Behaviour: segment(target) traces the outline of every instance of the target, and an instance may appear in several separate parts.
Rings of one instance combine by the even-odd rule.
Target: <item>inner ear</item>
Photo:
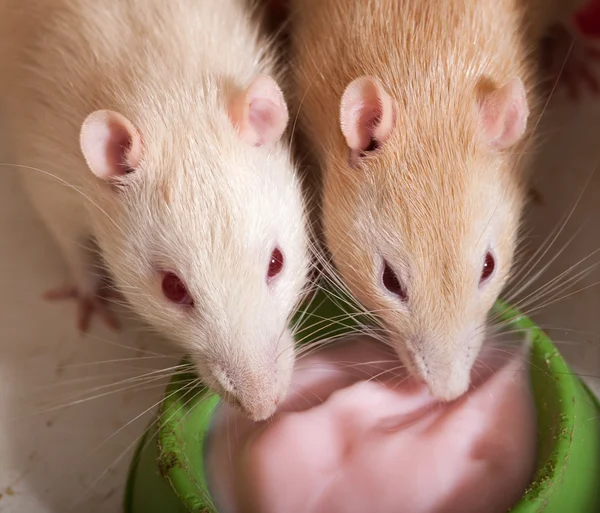
[[[346,88],[342,96],[340,106],[340,123],[342,132],[349,148],[354,151],[365,152],[377,148],[389,135],[395,124],[395,103],[377,78],[368,76],[363,76],[351,82]]]
[[[479,119],[483,137],[486,143],[494,150],[505,150],[517,143],[522,137],[526,130],[529,111],[524,84],[520,79],[515,77],[502,86],[485,94],[479,103]]]
[[[108,110],[100,110],[92,113],[83,122],[80,135],[80,146],[87,164],[91,171],[99,178],[106,180],[130,173],[138,167],[141,154],[141,138],[138,131],[130,121],[122,115],[116,112]]]
[[[250,145],[257,146],[274,143],[282,137],[287,125],[289,117],[287,106],[282,92],[275,80],[269,76],[262,75],[254,79],[246,91],[239,93],[233,98],[229,107],[229,116],[233,124],[237,129],[242,139]]]

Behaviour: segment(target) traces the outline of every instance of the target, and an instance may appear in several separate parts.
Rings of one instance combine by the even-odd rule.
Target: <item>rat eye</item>
[[[165,297],[170,301],[177,304],[188,306],[193,306],[193,301],[183,281],[173,272],[164,272],[162,280],[162,291]]]
[[[406,292],[404,288],[400,282],[395,272],[391,268],[387,262],[384,262],[384,266],[382,276],[382,281],[387,290],[397,296],[401,301],[406,301],[408,297]]]
[[[267,279],[270,280],[274,278],[279,275],[283,268],[284,264],[284,258],[282,253],[279,248],[275,248],[272,253],[270,257],[267,274]]]
[[[488,251],[485,258],[482,270],[479,284],[481,285],[489,279],[493,273],[495,269],[495,259],[492,253]]]

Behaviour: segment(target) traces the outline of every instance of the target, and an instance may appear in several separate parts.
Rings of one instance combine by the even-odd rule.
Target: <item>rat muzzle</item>
[[[430,356],[427,358],[417,352],[413,357],[414,364],[418,375],[427,385],[432,396],[441,401],[447,402],[455,400],[467,392],[470,386],[471,380],[471,367],[470,363],[457,358],[449,362],[444,358],[437,359]]]
[[[225,368],[215,365],[212,370],[213,376],[217,382],[216,390],[223,400],[244,413],[247,417],[256,422],[266,420],[274,414],[287,388],[276,368],[270,368],[258,371],[254,371]]]

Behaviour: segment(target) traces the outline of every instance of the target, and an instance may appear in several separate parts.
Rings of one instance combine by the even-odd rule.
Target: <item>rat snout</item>
[[[260,369],[235,368],[231,365],[226,366],[214,365],[211,370],[214,377],[219,385],[221,398],[232,406],[242,411],[247,417],[256,422],[267,419],[275,413],[281,399],[281,388],[279,374],[275,365],[270,365]]]
[[[471,380],[471,368],[466,362],[459,358],[446,358],[440,355],[424,355],[418,352],[414,354],[414,362],[420,377],[428,387],[432,396],[441,401],[448,402],[455,400],[468,391]]]
[[[432,377],[427,382],[431,395],[441,401],[449,402],[457,399],[468,391],[470,383],[470,374],[459,370],[460,371],[444,373],[442,376],[436,375]]]

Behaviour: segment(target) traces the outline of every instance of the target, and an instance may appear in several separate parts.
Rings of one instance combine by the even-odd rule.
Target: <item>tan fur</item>
[[[302,130],[308,135],[321,163],[323,186],[322,220],[325,240],[340,274],[358,300],[383,319],[403,360],[428,382],[433,392],[441,398],[452,399],[466,390],[470,368],[482,342],[486,315],[505,284],[511,268],[524,196],[524,170],[531,129],[538,119],[539,107],[533,85],[533,54],[535,39],[541,35],[543,24],[534,15],[541,4],[519,0],[297,0],[292,11],[291,66],[295,82],[293,91]],[[340,127],[340,99],[348,83],[364,74],[378,78],[398,105],[397,125],[380,150],[363,159],[357,169],[349,165],[347,148]],[[479,96],[516,76],[525,82],[530,111],[528,130],[518,147],[495,155],[482,141],[475,106]],[[389,260],[406,286],[409,298],[405,306],[385,292],[381,283],[381,257]],[[496,255],[497,270],[492,281],[481,289],[477,288],[485,254],[490,244]]]
[[[65,254],[78,287],[91,294],[95,285],[88,258],[81,251],[81,239],[93,234],[118,285],[136,311],[154,327],[187,348],[208,385],[234,396],[255,419],[269,416],[288,387],[293,361],[293,342],[286,325],[306,281],[308,257],[301,192],[287,148],[282,143],[257,149],[242,143],[226,112],[232,95],[246,89],[256,75],[276,73],[272,49],[260,35],[244,0],[203,1],[199,0],[4,0],[0,6],[0,100],[5,100],[18,164],[41,169],[53,177],[28,169],[22,173],[33,202]],[[97,109],[111,109],[126,116],[141,133],[143,147],[140,168],[125,178],[126,185],[119,194],[95,177],[87,167],[77,143],[84,118]],[[168,302],[161,293],[158,268],[174,269],[184,280],[197,305],[192,314]],[[269,288],[265,282],[270,253],[276,243],[284,253],[286,266],[279,280]]]

